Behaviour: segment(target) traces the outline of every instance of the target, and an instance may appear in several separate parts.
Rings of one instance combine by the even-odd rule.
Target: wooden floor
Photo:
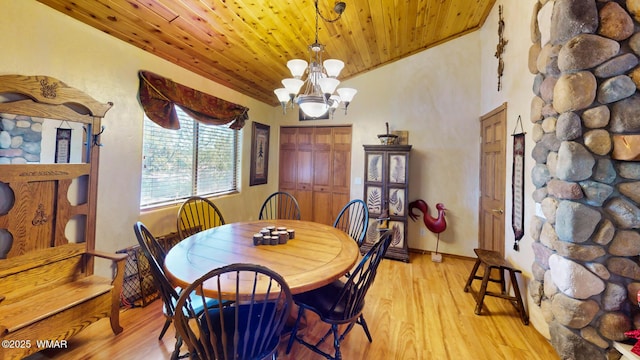
[[[547,340],[537,332],[532,325],[523,325],[514,308],[508,301],[487,296],[482,316],[474,315],[475,302],[471,293],[464,293],[463,288],[473,265],[472,260],[444,256],[442,263],[432,263],[430,255],[412,253],[410,264],[386,259],[381,263],[376,280],[368,294],[364,313],[373,337],[373,343],[369,343],[361,328],[356,326],[342,344],[343,358],[353,360],[363,359],[408,360],[416,359],[459,360],[466,359],[553,360],[559,358]],[[172,327],[161,342],[156,339],[164,322],[159,299],[146,307],[123,310],[121,314],[121,323],[125,330],[118,336],[112,335],[107,318],[103,319],[87,328],[68,343],[68,348],[64,350],[45,350],[26,359],[32,360],[57,359],[112,359],[169,359],[174,345],[174,333]],[[324,359],[296,343],[288,356],[281,350],[278,359],[297,359],[312,360]],[[318,323],[307,336],[316,337],[327,329],[326,325]],[[473,290],[479,289],[479,281],[474,281]]]

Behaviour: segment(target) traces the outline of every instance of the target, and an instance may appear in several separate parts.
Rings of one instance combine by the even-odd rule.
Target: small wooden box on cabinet
[[[411,145],[364,145],[365,155],[364,198],[370,213],[370,221],[365,240],[361,248],[363,252],[367,252],[379,238],[381,230],[387,228],[394,232],[391,244],[386,254],[387,258],[409,262],[408,247],[406,239],[407,231],[408,209],[407,204],[409,172],[409,158]]]

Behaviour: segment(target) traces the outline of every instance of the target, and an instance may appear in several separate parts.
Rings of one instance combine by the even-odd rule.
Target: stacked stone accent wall
[[[0,164],[15,164],[40,163],[42,131],[42,124],[44,120],[40,118],[5,114],[0,114]]]
[[[539,0],[534,6],[531,27],[532,45],[529,58],[529,69],[535,76],[531,106],[532,136],[535,143],[532,153],[535,163],[531,176],[536,188],[532,196],[539,210],[530,223],[535,261],[532,267],[534,278],[529,284],[529,292],[549,324],[552,343],[562,359],[603,359],[620,357],[612,346],[613,341],[627,340],[623,332],[640,327],[640,319],[636,294],[640,288],[640,267],[638,263],[640,242],[640,162],[616,160],[613,156],[616,137],[621,134],[632,137],[640,135],[640,0]],[[615,150],[626,152],[640,152],[637,148]]]

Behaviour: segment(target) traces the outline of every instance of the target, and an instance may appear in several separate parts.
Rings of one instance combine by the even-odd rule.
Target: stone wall
[[[42,131],[42,124],[44,120],[40,118],[5,114],[0,114],[0,164],[15,164],[36,163],[40,163]]]
[[[529,292],[549,323],[552,344],[563,359],[605,359],[620,356],[612,347],[612,342],[626,339],[624,332],[640,326],[640,320],[636,295],[640,287],[640,267],[637,262],[640,248],[640,162],[620,160],[636,159],[640,149],[625,142],[624,136],[634,137],[640,134],[640,68],[640,0],[539,0],[534,6],[531,27],[532,45],[529,58],[529,70],[536,75],[533,87],[534,95],[531,106],[532,136],[535,143],[532,153],[535,164],[531,176],[536,189],[533,198],[539,211],[530,222],[535,260],[532,269],[534,280],[530,282]]]

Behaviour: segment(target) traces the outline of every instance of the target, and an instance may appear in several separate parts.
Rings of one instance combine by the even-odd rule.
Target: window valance
[[[151,72],[147,71],[139,71],[139,99],[148,118],[164,128],[171,129],[180,129],[179,120],[174,107],[178,105],[188,114],[201,123],[212,125],[221,125],[230,123],[231,129],[241,129],[248,118],[248,108],[240,105],[229,102],[185,86]]]

